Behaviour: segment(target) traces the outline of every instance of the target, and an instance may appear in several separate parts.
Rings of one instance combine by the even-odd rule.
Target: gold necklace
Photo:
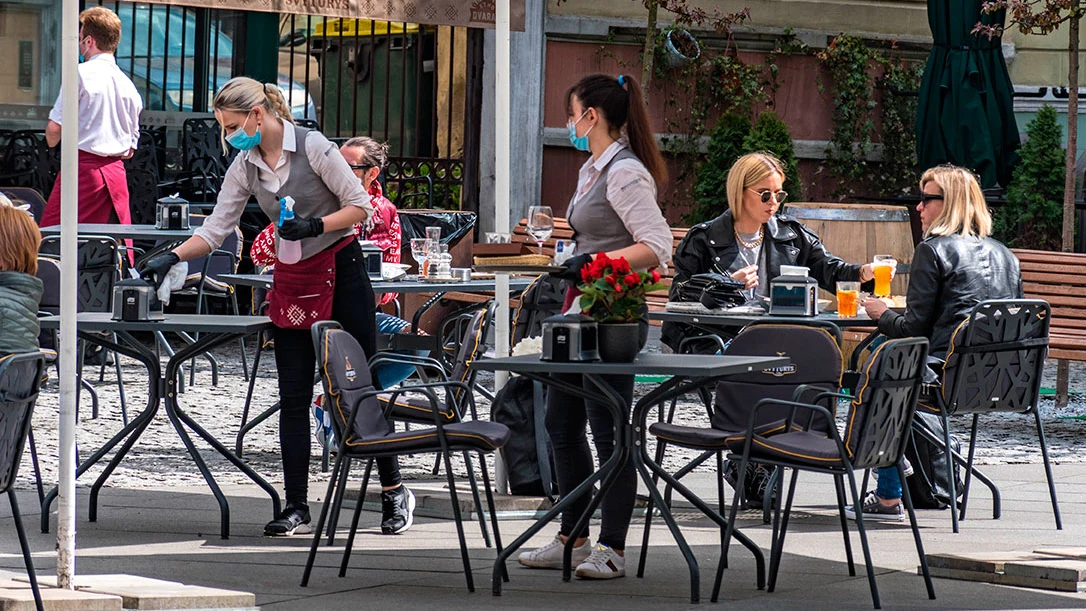
[[[735,232],[735,236],[738,242],[747,249],[753,250],[758,248],[762,244],[764,236],[764,229],[760,227],[757,238],[751,242],[746,242],[741,236],[737,229]]]

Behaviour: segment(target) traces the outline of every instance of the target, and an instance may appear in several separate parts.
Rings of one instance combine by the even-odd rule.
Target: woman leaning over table
[[[730,168],[726,184],[727,210],[715,219],[694,225],[676,249],[671,295],[675,296],[681,285],[696,274],[713,272],[730,276],[744,283],[749,298],[768,297],[769,280],[779,276],[782,264],[808,267],[810,276],[825,290],[835,293],[837,281],[871,281],[874,277],[872,264],[850,264],[830,253],[816,234],[794,218],[778,212],[788,194],[782,188],[786,178],[782,163],[770,153],[759,152],[741,156]],[[662,341],[676,352],[687,331],[684,324],[664,323],[662,330]]]
[[[916,248],[911,262],[905,314],[892,311],[881,300],[868,298],[862,304],[871,319],[878,321],[879,332],[891,338],[926,337],[930,342],[929,356],[939,359],[945,358],[955,329],[967,318],[974,307],[984,300],[1022,298],[1022,282],[1018,260],[1005,245],[991,238],[992,219],[977,180],[969,170],[951,165],[941,165],[926,171],[920,179],[921,201],[917,206],[925,239]],[[900,501],[902,493],[899,475],[895,468],[879,469],[877,489],[865,495],[861,503],[864,519],[904,521],[905,513]],[[855,517],[855,507],[847,507],[846,514]],[[936,381],[932,375],[925,382]]]
[[[296,127],[279,87],[239,76],[228,81],[214,98],[213,108],[226,140],[240,151],[226,174],[213,212],[188,240],[172,251],[149,259],[143,273],[160,283],[174,264],[206,255],[217,247],[236,226],[250,196],[255,196],[264,212],[273,219],[280,218],[280,197],[291,196],[296,202],[294,218],[278,226],[278,239],[301,241],[302,260],[294,264],[278,263],[275,270],[275,286],[269,311],[276,326],[274,337],[280,404],[280,436],[286,504],[281,514],[265,526],[265,536],[285,536],[309,531],[310,516],[307,499],[310,452],[310,408],[316,359],[309,329],[312,321],[295,315],[317,310],[320,317],[337,321],[357,340],[369,356],[376,352],[375,301],[353,226],[366,221],[373,212],[369,196],[336,147],[317,131]],[[411,527],[414,496],[401,483],[396,458],[378,459],[383,504],[382,533],[395,535]],[[334,273],[334,288],[330,288],[326,273]]]
[[[634,270],[667,265],[671,254],[671,232],[657,201],[657,191],[666,179],[665,163],[655,143],[638,83],[628,76],[589,75],[567,91],[568,135],[574,147],[591,155],[579,171],[578,182],[567,212],[577,246],[574,255],[556,275],[567,281],[567,309],[574,300],[581,269],[601,251],[611,257],[625,257]],[[605,579],[625,576],[625,541],[635,500],[637,480],[632,461],[627,461],[601,505],[602,521],[597,546],[590,546],[588,531],[571,532],[590,501],[586,497],[563,513],[559,535],[546,546],[520,554],[520,564],[534,568],[561,569],[563,545],[570,535],[576,538],[573,559],[578,578]],[[548,395],[547,428],[553,446],[560,494],[567,495],[594,472],[585,426],[590,425],[601,465],[613,452],[614,423],[604,403],[571,396],[552,387]],[[632,402],[634,379],[632,375],[602,376],[628,403]],[[564,381],[597,392],[578,375],[567,375]],[[647,323],[643,322],[641,341],[647,339]]]

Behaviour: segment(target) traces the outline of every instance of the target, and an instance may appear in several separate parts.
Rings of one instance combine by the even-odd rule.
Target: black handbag
[[[680,285],[676,294],[677,300],[683,302],[698,302],[710,309],[716,309],[741,305],[745,303],[746,298],[742,293],[745,284],[728,276],[717,273],[703,273],[694,275]]]

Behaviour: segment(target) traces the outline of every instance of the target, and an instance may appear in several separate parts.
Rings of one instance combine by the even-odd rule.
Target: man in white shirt
[[[79,49],[84,60],[79,66],[78,117],[79,180],[79,223],[112,223],[130,224],[129,197],[123,160],[131,157],[136,149],[139,135],[139,117],[143,104],[135,85],[117,66],[114,55],[121,38],[121,21],[113,11],[102,7],[93,7],[82,12],[80,16]],[[49,146],[57,146],[61,137],[62,105],[62,91],[50,113],[45,137]],[[42,219],[42,227],[60,223],[60,178],[58,174]]]

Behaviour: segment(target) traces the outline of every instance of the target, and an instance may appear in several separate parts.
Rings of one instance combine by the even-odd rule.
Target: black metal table
[[[178,377],[183,362],[244,336],[271,327],[270,318],[261,316],[205,315],[167,315],[163,321],[143,322],[113,321],[110,313],[81,313],[77,315],[78,333],[81,338],[140,361],[148,369],[149,385],[147,406],[120,431],[77,467],[77,478],[119,444],[123,443],[92,487],[89,499],[89,518],[93,523],[97,518],[97,499],[101,487],[150,424],[162,403],[170,421],[221,507],[221,538],[229,538],[229,508],[227,500],[185,428],[187,426],[269,494],[273,503],[273,516],[279,515],[281,508],[280,497],[272,486],[187,414],[178,403]],[[170,356],[163,371],[157,354],[134,337],[133,332],[200,332],[200,338]],[[42,507],[42,533],[49,531],[49,507],[57,494],[55,487],[45,498]],[[40,320],[42,329],[57,329],[60,325],[60,316],[51,316]],[[115,342],[95,332],[115,333],[120,341]]]
[[[848,327],[868,327],[877,326],[876,322],[867,316],[865,312],[861,309],[857,317],[843,317],[834,312],[819,313],[815,316],[786,316],[766,314],[696,314],[672,312],[649,312],[650,320],[680,323],[709,328],[733,327],[743,327],[755,322],[793,323],[828,322],[843,328]]]
[[[185,240],[193,235],[195,227],[183,230],[172,230],[158,229],[153,225],[139,225],[79,223],[77,227],[77,235],[92,235],[107,236],[119,239],[152,240]],[[42,236],[59,236],[61,232],[61,225],[56,225],[41,228]]]
[[[564,363],[544,361],[537,355],[474,360],[470,366],[479,370],[512,372],[583,398],[604,401],[615,422],[615,447],[612,456],[592,475],[554,505],[550,510],[499,554],[493,569],[493,593],[500,596],[504,564],[513,553],[576,500],[591,491],[594,484],[600,482],[600,490],[580,517],[572,532],[580,532],[586,525],[602,498],[614,483],[620,467],[628,458],[636,445],[640,450],[632,453],[635,466],[658,507],[666,506],[649,470],[668,481],[675,489],[723,528],[727,523],[725,518],[647,458],[645,447],[645,430],[635,431],[632,422],[654,406],[734,374],[788,365],[791,361],[786,357],[762,357],[642,354],[632,363]],[[671,376],[655,389],[640,399],[632,409],[613,388],[600,377],[607,374]],[[667,512],[661,512],[689,567],[691,582],[691,602],[699,600],[699,572],[696,560],[672,516]],[[734,537],[755,556],[759,588],[765,581],[765,560],[760,548],[744,534],[736,530]],[[599,393],[589,393],[582,388],[554,378],[551,374],[583,374],[597,389]],[[572,571],[571,562],[574,538],[570,536],[564,550],[563,580],[570,581]]]

